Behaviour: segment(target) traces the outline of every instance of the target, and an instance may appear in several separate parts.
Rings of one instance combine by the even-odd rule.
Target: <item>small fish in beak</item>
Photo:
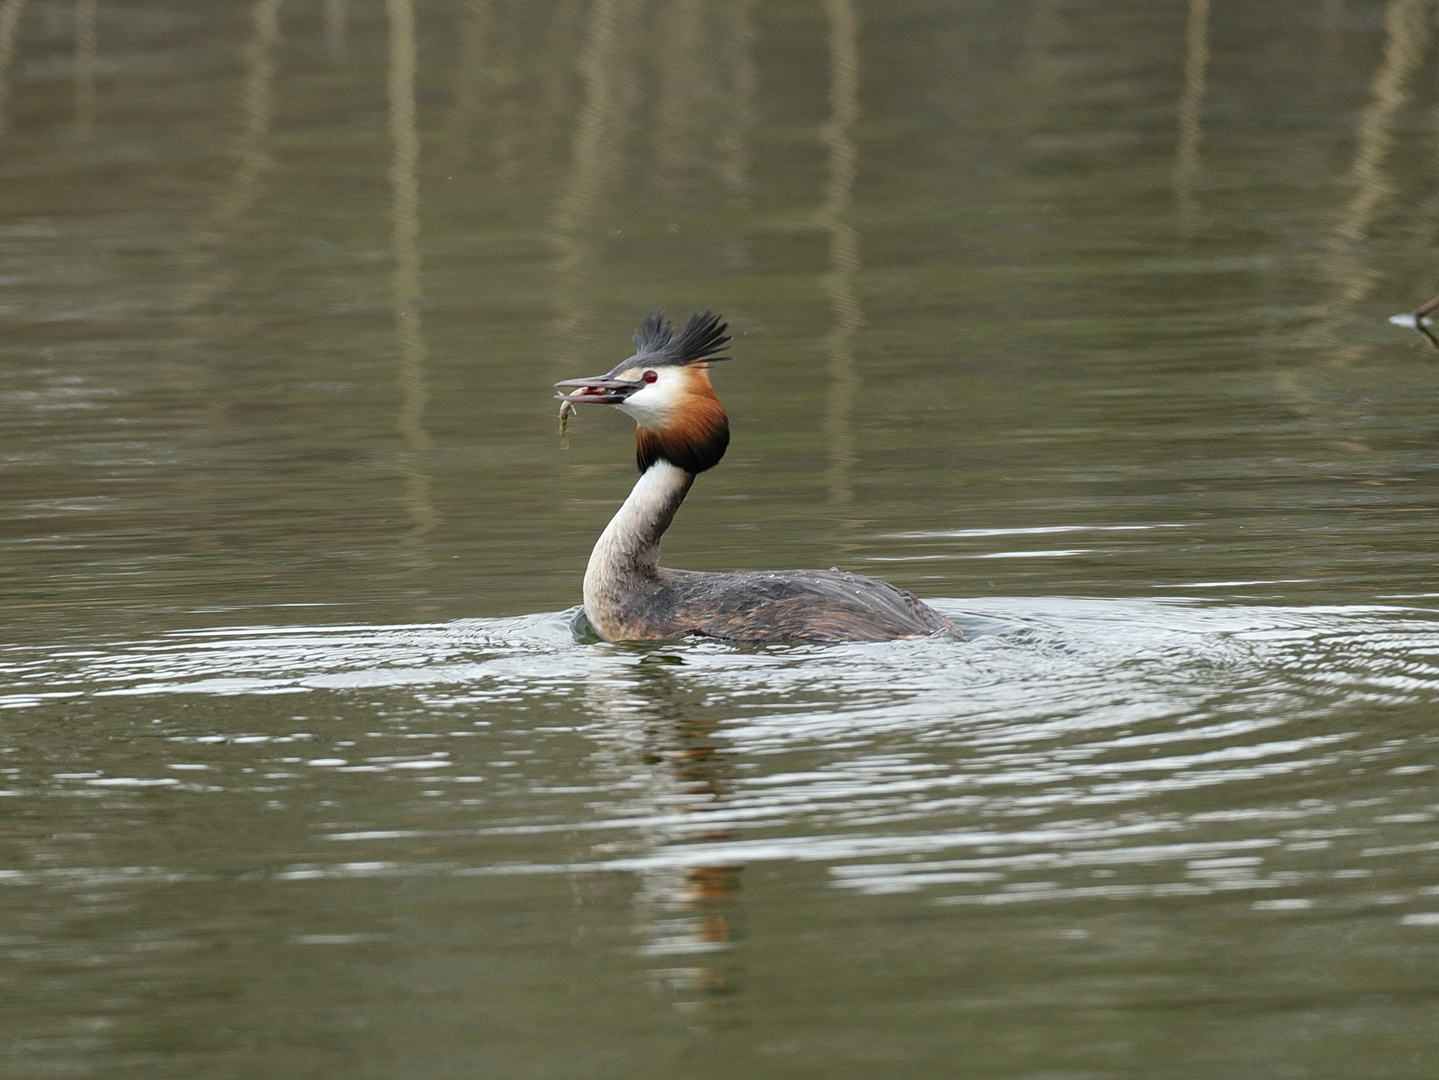
[[[563,402],[574,404],[600,404],[617,405],[644,386],[644,383],[603,376],[586,379],[575,379],[558,382],[554,385],[559,388],[572,387],[580,388],[572,393],[560,393],[555,396]]]

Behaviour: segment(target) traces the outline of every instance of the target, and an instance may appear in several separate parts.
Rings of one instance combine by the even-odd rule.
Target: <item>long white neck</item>
[[[660,539],[671,523],[695,476],[665,460],[657,460],[641,475],[625,502],[601,534],[590,557],[584,580],[584,603],[591,621],[600,629],[606,612],[615,610],[629,588],[655,576],[658,565]]]

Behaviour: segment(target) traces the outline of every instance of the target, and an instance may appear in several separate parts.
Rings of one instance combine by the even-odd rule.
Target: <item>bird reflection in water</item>
[[[743,866],[700,858],[702,845],[728,841],[732,835],[723,815],[729,799],[729,756],[718,733],[721,719],[705,715],[703,702],[686,690],[678,656],[651,652],[626,671],[627,678],[594,678],[586,689],[592,708],[605,723],[598,737],[612,779],[637,793],[629,812],[641,823],[632,840],[596,845],[590,854],[598,861],[637,862],[638,890],[629,894],[635,913],[639,955],[647,959],[650,984],[682,1012],[705,1014],[735,989],[735,895]],[[581,902],[602,903],[611,875],[590,873],[576,884]]]
[[[717,863],[655,868],[642,873],[642,930],[649,939],[640,950],[648,957],[696,958],[726,952],[732,948],[729,897],[738,886],[741,866]],[[671,828],[675,839],[690,845],[730,840],[730,830],[705,819],[724,807],[727,762],[715,739],[715,720],[676,720],[669,724],[658,724],[650,731],[645,764],[663,775],[663,781],[672,787],[670,814],[688,820]],[[731,984],[728,966],[715,959],[701,965],[651,969],[653,982],[675,996],[677,1005],[699,1004],[684,998],[728,992]]]

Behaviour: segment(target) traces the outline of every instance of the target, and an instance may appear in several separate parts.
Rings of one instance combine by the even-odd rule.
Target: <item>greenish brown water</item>
[[[430,1077],[1431,1078],[1439,1067],[1439,881],[1436,351],[1385,320],[1439,292],[1439,8],[1426,0],[1030,0],[553,0],[0,1],[0,462],[0,608],[0,1062],[15,1077]],[[842,566],[910,587],[966,626],[974,639],[831,647],[615,646],[577,642],[568,625],[589,547],[633,479],[629,423],[603,409],[581,414],[561,448],[550,383],[612,367],[644,310],[722,310],[736,331],[735,360],[714,373],[735,431],[727,460],[700,480],[665,547],[671,564],[706,569]]]

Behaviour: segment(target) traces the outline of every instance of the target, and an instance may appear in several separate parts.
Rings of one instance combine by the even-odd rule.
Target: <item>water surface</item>
[[[1386,319],[1439,291],[1434,7],[1418,0],[971,3],[760,0],[33,2],[0,2],[0,284],[0,536],[6,633],[0,651],[0,1054],[15,1076],[531,1076],[1429,1078],[1439,1057],[1439,803],[1433,777],[1439,662],[1433,349]],[[974,639],[838,646],[610,645],[577,639],[570,625],[587,550],[633,479],[628,424],[603,409],[580,415],[561,446],[549,383],[610,369],[645,309],[722,310],[735,330],[734,362],[714,372],[734,425],[730,455],[699,481],[665,546],[670,563],[701,569],[840,566],[912,588],[961,623]]]

